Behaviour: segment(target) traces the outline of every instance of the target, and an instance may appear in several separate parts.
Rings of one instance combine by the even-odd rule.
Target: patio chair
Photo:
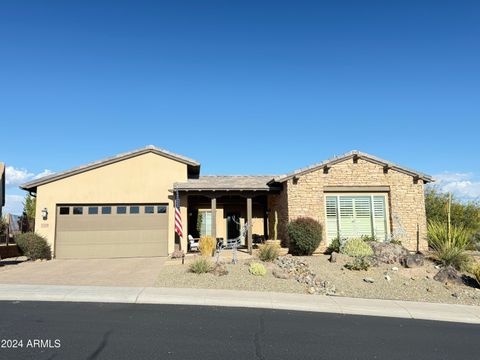
[[[188,237],[189,247],[190,251],[199,251],[199,240],[194,238],[193,237],[193,236],[189,234]]]

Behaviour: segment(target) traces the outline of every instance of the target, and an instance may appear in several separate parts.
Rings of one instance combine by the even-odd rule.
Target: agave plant
[[[436,260],[446,266],[450,265],[460,270],[464,270],[467,266],[470,259],[466,251],[470,241],[470,232],[463,227],[450,225],[449,222],[445,223],[438,221],[430,221],[428,224],[428,239],[430,247],[433,249],[433,255]]]

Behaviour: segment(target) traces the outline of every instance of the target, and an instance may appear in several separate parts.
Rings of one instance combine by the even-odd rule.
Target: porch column
[[[213,197],[211,199],[211,228],[212,236],[216,241],[217,236],[216,221],[216,211],[217,213],[216,204],[216,199],[217,198]]]
[[[247,197],[247,221],[248,225],[247,232],[247,242],[248,250],[249,254],[252,254],[252,245],[253,241],[252,234],[252,199],[251,197]]]
[[[183,250],[186,254],[188,247],[187,243],[188,241],[188,195],[184,194],[186,195],[180,195],[180,208],[182,220],[183,236],[181,239],[180,248],[180,250]]]

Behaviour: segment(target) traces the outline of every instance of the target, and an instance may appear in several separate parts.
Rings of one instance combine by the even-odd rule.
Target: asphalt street
[[[0,359],[277,359],[478,359],[480,355],[480,325],[403,319],[273,310],[215,307],[160,305],[48,302],[6,302],[0,302]]]

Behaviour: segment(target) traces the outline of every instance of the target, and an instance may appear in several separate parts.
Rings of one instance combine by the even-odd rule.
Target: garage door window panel
[[[139,214],[139,206],[130,206],[130,214]]]
[[[154,206],[145,206],[145,214],[154,214]]]
[[[102,209],[102,214],[105,215],[110,215],[111,213],[111,207],[109,206],[103,206]]]
[[[83,207],[73,207],[73,215],[83,215]]]
[[[88,207],[88,214],[91,215],[97,215],[98,213],[98,207]]]
[[[70,208],[68,207],[60,207],[59,212],[60,215],[69,215],[70,213]]]
[[[122,214],[122,215],[127,213],[127,207],[125,206],[118,206],[117,209],[117,214]]]

